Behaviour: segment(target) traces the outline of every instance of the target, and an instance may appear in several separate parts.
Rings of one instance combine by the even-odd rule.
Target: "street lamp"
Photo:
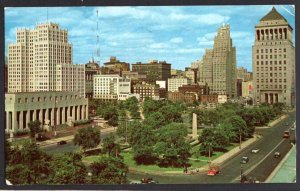
[[[242,137],[242,130],[240,126],[239,131],[239,141],[240,145],[239,143],[239,149],[241,149]]]
[[[209,160],[208,161],[210,167],[211,161],[211,149],[212,143],[208,143],[209,147]]]
[[[243,167],[241,163],[240,174],[240,182],[243,183]]]

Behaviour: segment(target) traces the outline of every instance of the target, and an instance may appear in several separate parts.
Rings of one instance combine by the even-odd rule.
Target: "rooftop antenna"
[[[97,30],[96,28],[97,32],[97,47],[96,58],[96,62],[99,66],[100,68],[100,53],[99,38],[99,25],[98,20],[99,22],[98,8],[96,12],[97,12]]]
[[[47,24],[48,22],[48,6],[47,8]]]

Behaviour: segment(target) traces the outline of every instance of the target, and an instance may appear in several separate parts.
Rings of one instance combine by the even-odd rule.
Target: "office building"
[[[178,78],[169,78],[168,81],[168,92],[178,92],[178,88],[184,85],[187,85],[188,83],[188,79],[186,78],[180,77],[176,77]]]
[[[147,77],[147,82],[155,84],[156,80],[162,80],[167,81],[167,79],[171,77],[171,64],[170,64],[165,61],[162,61],[152,60],[148,63],[144,63],[138,62],[136,64],[132,64],[132,71],[134,72],[138,72],[139,75],[146,75]]]
[[[39,24],[33,29],[17,29],[16,36],[16,43],[12,43],[8,45],[8,93],[23,92],[57,91],[67,91],[78,92],[81,96],[85,96],[85,90],[84,73],[84,67],[77,65],[72,65],[72,46],[68,41],[68,31],[60,28],[58,24],[47,22],[49,23]]]
[[[99,74],[100,74],[100,68],[98,64],[92,60],[93,61],[89,61],[86,65],[85,63],[85,89],[86,97],[88,98],[92,98],[93,96],[93,76]]]
[[[204,70],[199,72],[202,73],[202,77],[200,73],[200,82],[207,83],[210,88],[210,92],[222,95],[227,95],[230,97],[236,97],[236,49],[233,45],[232,40],[230,36],[230,27],[228,24],[220,27],[214,39],[214,45],[213,49],[207,49],[203,58],[203,64],[202,69]]]
[[[122,76],[124,71],[130,71],[130,64],[128,63],[119,61],[116,57],[110,57],[110,61],[103,64],[104,65],[101,70],[102,72],[102,74],[115,74],[121,76]]]
[[[284,103],[288,106],[293,106],[295,103],[295,51],[293,43],[293,30],[285,18],[273,7],[271,11],[261,18],[259,23],[255,27],[255,40],[252,51],[253,57],[253,68],[254,104],[265,103],[271,104],[280,102]]]

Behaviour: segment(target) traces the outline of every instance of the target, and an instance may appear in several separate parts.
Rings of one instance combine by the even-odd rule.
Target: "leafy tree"
[[[151,127],[147,126],[137,125],[130,133],[131,135],[129,141],[132,146],[133,153],[134,159],[138,164],[151,164],[155,162],[156,158],[153,147],[155,143],[156,139],[154,132]]]
[[[117,157],[119,152],[120,152],[121,148],[120,150],[120,145],[116,143],[115,142],[115,136],[112,134],[111,134],[103,140],[103,151],[106,153],[108,153],[108,155],[114,157],[112,156],[116,156]]]
[[[41,132],[42,132],[41,126],[41,122],[38,120],[34,120],[36,121],[32,121],[28,123],[28,124],[30,131],[30,137],[35,139],[36,135],[37,134]]]
[[[164,117],[166,122],[167,122],[166,124],[173,122],[181,122],[183,121],[181,115],[182,111],[182,107],[181,109],[180,105],[178,105],[168,104],[164,106],[159,109],[159,110]]]
[[[66,153],[64,154],[56,155],[51,163],[51,174],[50,174],[48,183],[53,184],[82,184],[87,183],[87,169],[83,162],[81,160],[81,155],[74,153]]]
[[[158,130],[157,135],[157,142],[155,146],[155,152],[159,155],[163,157],[162,165],[170,165],[173,167],[174,165],[178,165],[182,166],[184,162],[185,161],[186,161],[188,156],[190,156],[190,147],[189,143],[186,143],[184,138],[185,138],[187,134],[187,129],[183,126],[185,125],[181,124],[171,123]]]
[[[241,132],[242,140],[246,140],[245,139],[249,134],[249,130],[246,123],[240,116],[236,115],[228,117],[225,121],[226,124],[231,124],[233,130],[235,134],[235,137],[233,138],[234,142],[238,142],[239,140],[240,130]]]
[[[165,125],[166,123],[165,119],[166,117],[160,112],[154,112],[148,115],[147,116],[144,121],[144,124],[152,128],[153,129],[158,129]]]
[[[79,145],[83,150],[84,153],[86,149],[94,148],[98,146],[100,144],[101,138],[101,134],[99,129],[95,128],[93,128],[89,126],[90,127],[79,129],[78,131],[75,135],[73,141],[75,145]]]
[[[35,143],[30,141],[25,141],[22,147],[16,147],[12,149],[11,155],[8,162],[7,169],[7,176],[10,181],[14,184],[36,184],[44,182],[46,177],[50,174],[50,170],[49,166],[50,166],[51,157],[39,149]],[[21,178],[23,175],[23,179]]]
[[[128,168],[120,158],[111,157],[103,156],[98,161],[91,164],[90,168],[92,172],[91,181],[92,184],[123,184],[127,182],[126,173],[128,172]]]

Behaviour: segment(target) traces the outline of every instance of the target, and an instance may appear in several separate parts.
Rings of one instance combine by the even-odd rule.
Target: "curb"
[[[271,181],[279,170],[287,160],[290,155],[296,147],[294,146],[292,146],[292,148],[290,150],[280,162],[276,167],[271,173],[265,181],[265,183],[271,183]]]

